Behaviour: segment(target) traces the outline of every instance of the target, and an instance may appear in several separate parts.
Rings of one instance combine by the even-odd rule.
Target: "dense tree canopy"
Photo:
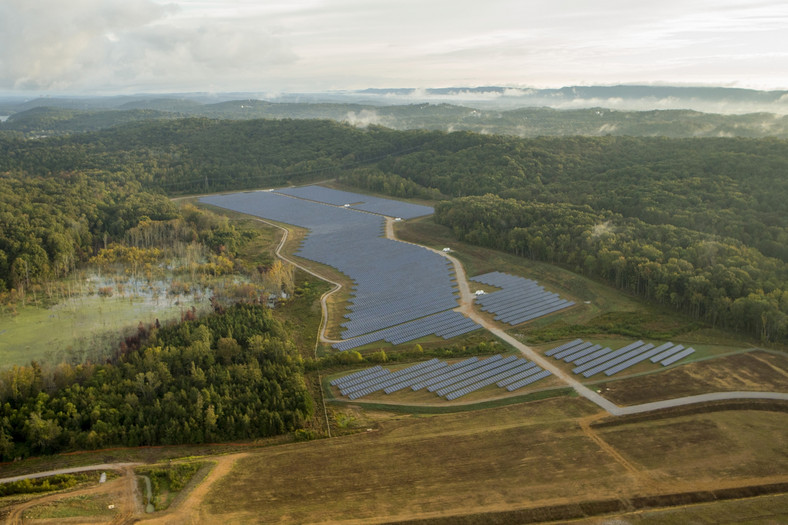
[[[313,401],[306,388],[302,374],[303,364],[286,331],[263,306],[237,305],[222,313],[154,331],[147,344],[119,356],[116,362],[105,364],[60,365],[52,371],[44,372],[40,366],[16,367],[0,373],[0,456],[4,461],[17,457],[72,449],[97,448],[115,445],[129,446],[190,443],[253,438],[279,434],[301,428],[313,411]]]
[[[588,206],[579,206],[563,203],[530,203],[489,194],[481,197],[465,197],[437,205],[435,220],[452,228],[455,234],[464,241],[510,252],[531,258],[566,265],[581,272],[603,279],[616,287],[664,304],[668,304],[696,318],[752,334],[766,341],[788,341],[788,264],[775,258],[770,258],[734,239],[718,237],[670,225],[655,225],[609,212],[597,212]]]

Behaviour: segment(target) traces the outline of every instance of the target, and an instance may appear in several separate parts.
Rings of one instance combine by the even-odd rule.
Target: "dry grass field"
[[[725,411],[600,427],[590,424],[597,416],[595,407],[583,400],[562,398],[479,411],[421,417],[403,415],[379,419],[374,430],[336,439],[276,447],[252,453],[209,491],[205,498],[206,511],[218,520],[233,523],[325,522],[374,523],[468,515],[483,515],[595,502],[603,507],[613,501],[634,502],[638,497],[746,486],[788,481],[788,413],[763,411]]]

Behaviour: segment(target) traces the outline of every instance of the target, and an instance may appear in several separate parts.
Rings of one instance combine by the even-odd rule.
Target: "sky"
[[[314,92],[391,87],[426,88],[468,86],[556,87],[577,85],[654,84],[740,87],[760,89],[788,89],[788,2],[781,0],[223,0],[1,0],[0,5],[0,93],[28,93],[113,94],[155,92],[252,92],[259,93]]]

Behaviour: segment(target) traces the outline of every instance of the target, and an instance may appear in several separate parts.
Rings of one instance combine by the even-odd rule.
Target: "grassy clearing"
[[[290,445],[255,452],[212,488],[206,499],[209,511],[220,521],[222,514],[274,523],[283,520],[302,522],[354,519],[364,521],[391,521],[511,510],[586,501],[633,498],[644,495],[740,486],[786,478],[788,459],[783,452],[788,446],[788,414],[756,411],[730,411],[624,425],[600,430],[602,437],[640,471],[636,483],[629,472],[583,432],[576,419],[593,414],[597,409],[582,399],[555,398],[542,401],[453,414],[432,414],[428,417],[400,414],[378,419],[374,430],[337,439]],[[370,421],[352,422],[358,412],[346,414],[346,425],[371,424],[377,411],[371,411]],[[244,499],[232,496],[244,492]]]
[[[29,520],[36,519],[92,518],[111,517],[116,516],[117,510],[108,508],[116,501],[109,495],[100,495],[96,496],[86,495],[82,495],[69,498],[64,498],[53,502],[35,506],[23,513],[23,519]]]
[[[162,295],[156,299],[139,295],[127,294],[114,294],[111,298],[87,293],[50,307],[28,306],[17,308],[15,314],[3,314],[0,318],[0,368],[12,365],[24,365],[33,360],[57,363],[64,360],[80,361],[102,348],[113,347],[124,336],[135,332],[140,321],[149,326],[158,318],[162,322],[179,317],[193,306],[204,311],[208,306],[207,297],[189,294],[185,296]]]
[[[192,478],[205,463],[194,462],[192,463],[183,463],[152,467],[143,467],[135,469],[135,473],[140,476],[147,476],[151,481],[152,495],[151,502],[154,506],[155,510],[159,511],[167,509],[180,492],[184,489]],[[140,490],[140,494],[145,494],[145,490]]]

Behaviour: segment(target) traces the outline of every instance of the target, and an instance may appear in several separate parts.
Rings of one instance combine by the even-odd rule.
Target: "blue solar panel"
[[[641,354],[655,347],[651,343],[643,345],[635,349],[608,360],[583,372],[583,376],[587,378],[592,376],[597,373],[604,371],[628,360],[633,357]]]
[[[543,370],[543,371],[525,378],[513,383],[506,387],[510,392],[531,384],[538,381],[551,375],[551,372],[547,370]]]
[[[476,297],[476,302],[482,311],[487,311],[496,315],[495,319],[508,324],[515,325],[570,307],[575,303],[561,299],[557,294],[546,291],[534,281],[499,272],[492,272],[471,278],[471,280],[498,287],[503,289]]]
[[[484,365],[484,361],[480,361],[474,357],[452,365],[441,374],[433,378],[429,378],[411,386],[412,390],[414,391],[440,383],[450,378],[464,373],[473,369]],[[496,356],[499,358],[502,356]]]
[[[551,356],[559,352],[572,346],[575,346],[584,342],[582,339],[576,339],[574,340],[563,344],[557,347],[552,348],[545,352],[545,356]]]
[[[562,359],[570,355],[574,354],[590,347],[593,347],[593,343],[589,342],[586,342],[579,345],[572,346],[557,353],[552,356],[556,359]]]
[[[576,367],[572,371],[573,373],[578,374],[582,373],[602,363],[615,358],[645,344],[643,341],[637,341],[618,350],[608,353],[589,361],[586,363]]]
[[[671,348],[669,348],[662,352],[652,357],[651,360],[652,363],[656,363],[663,360],[672,355],[676,354],[684,349],[683,345],[679,344]]]
[[[597,344],[581,350],[571,352],[570,354],[564,356],[563,359],[566,362],[573,362],[576,360],[591,354],[601,349],[601,345]]]
[[[504,387],[509,385],[522,379],[542,371],[542,369],[534,363],[530,363],[530,366],[525,367],[524,369],[516,374],[505,379],[497,382],[497,386]]]
[[[525,366],[529,365],[528,361],[523,361],[506,370],[502,370],[504,367],[495,371],[500,370],[502,371],[489,377],[486,377],[476,382],[458,390],[453,391],[447,394],[446,395],[447,400],[453,400],[480,389],[498,382],[499,381],[511,376],[520,373]]]
[[[349,374],[333,380],[329,383],[333,386],[344,384],[348,382],[383,369],[379,364],[374,367],[369,368],[353,373]]]
[[[444,396],[449,393],[477,383],[491,377],[496,377],[503,372],[513,369],[525,363],[524,361],[513,356],[507,358],[500,361],[497,364],[485,370],[480,370],[479,373],[458,382],[453,383],[435,391],[437,395]]]
[[[203,197],[202,202],[310,229],[296,255],[334,267],[354,281],[345,322],[341,325],[344,342],[335,344],[335,348],[345,350],[382,340],[397,344],[440,332],[441,337],[450,337],[480,328],[472,321],[458,323],[456,316],[465,319],[460,313],[450,311],[458,306],[457,287],[451,263],[432,251],[410,244],[382,238],[384,226],[383,218],[376,215],[324,204],[314,201],[339,202],[353,195],[369,204],[370,211],[382,212],[387,200],[317,187],[290,188],[277,192],[251,192]],[[393,201],[392,206],[406,206],[398,209],[396,216],[409,217],[407,210],[423,215],[430,208]],[[282,193],[303,194],[308,200],[287,196]],[[430,317],[441,312],[448,313],[446,317]],[[418,320],[416,325],[407,324]]]
[[[303,187],[281,188],[275,192],[338,206],[350,204],[353,208],[392,217],[397,217],[406,219],[433,214],[435,209],[428,206],[418,205],[392,199],[382,198],[351,192],[327,188],[319,186],[301,186]]]
[[[692,348],[688,348],[668,358],[661,361],[662,366],[667,366],[694,353],[696,351]]]
[[[669,342],[658,347],[651,349],[633,357],[612,368],[605,370],[605,374],[609,376],[613,375],[649,358],[662,352],[666,349],[673,346],[673,344]]]

